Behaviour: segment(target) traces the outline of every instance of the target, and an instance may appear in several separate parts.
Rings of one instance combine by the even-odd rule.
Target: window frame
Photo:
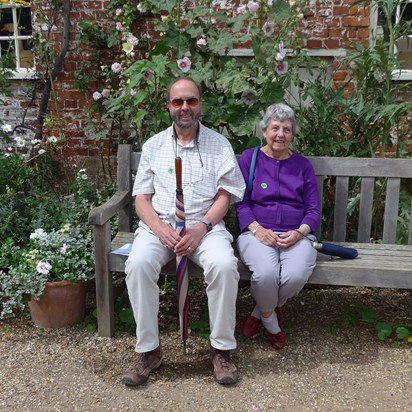
[[[27,6],[17,3],[0,3],[0,9],[11,9],[13,26],[14,33],[8,36],[0,35],[0,40],[12,41],[14,42],[15,58],[15,67],[10,70],[11,74],[9,78],[12,79],[28,79],[36,77],[36,69],[34,55],[33,56],[33,66],[29,68],[20,67],[20,48],[19,41],[21,41],[33,39],[33,24],[31,24],[32,31],[32,35],[23,35],[19,34],[18,26],[16,23],[18,22],[17,9],[24,8],[28,8],[30,11],[30,17],[32,20],[32,14],[31,5]]]
[[[377,3],[373,2],[371,6],[370,19],[370,44],[373,45],[375,39],[383,34],[381,26],[378,23],[379,8]],[[392,80],[407,81],[412,80],[412,69],[401,69],[392,71]],[[396,10],[395,14],[396,24],[399,20],[400,14],[401,3],[399,3]],[[412,4],[412,0],[402,0],[402,2]],[[397,47],[395,43],[394,48],[394,53],[396,57],[397,51]],[[409,41],[412,42],[412,35],[408,35]]]

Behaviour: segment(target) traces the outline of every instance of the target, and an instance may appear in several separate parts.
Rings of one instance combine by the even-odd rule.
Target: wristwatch
[[[201,224],[202,223],[206,226],[207,230],[207,232],[210,232],[212,229],[212,223],[210,221],[206,220],[201,220]]]

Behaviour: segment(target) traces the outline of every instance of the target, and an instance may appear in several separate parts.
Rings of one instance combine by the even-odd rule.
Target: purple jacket
[[[245,231],[250,223],[256,220],[263,227],[277,231],[286,231],[298,228],[302,223],[310,226],[312,233],[316,231],[320,223],[320,207],[318,190],[316,178],[313,168],[309,160],[294,152],[290,158],[283,160],[277,160],[269,157],[259,150],[257,158],[252,191],[250,195],[247,187],[243,200],[235,204],[238,219],[241,232]],[[239,164],[247,186],[249,178],[249,173],[253,151],[253,148],[244,151],[241,156]]]

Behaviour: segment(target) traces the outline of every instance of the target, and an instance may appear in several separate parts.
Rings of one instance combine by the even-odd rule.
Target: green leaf
[[[360,312],[362,321],[366,322],[367,323],[373,323],[376,319],[378,317],[378,313],[374,310],[367,308],[361,308]]]
[[[402,327],[397,327],[395,331],[397,335],[397,338],[402,340],[407,338],[411,335],[410,334],[409,330],[405,327],[401,326]]]
[[[392,325],[389,323],[380,322],[376,324],[375,328],[378,333],[378,338],[381,340],[383,340],[391,335],[393,331],[392,329]]]
[[[229,33],[225,31],[221,31],[217,39],[213,38],[212,37],[208,38],[208,43],[209,47],[212,52],[217,54],[218,53],[227,50],[231,50],[233,47],[233,36]]]

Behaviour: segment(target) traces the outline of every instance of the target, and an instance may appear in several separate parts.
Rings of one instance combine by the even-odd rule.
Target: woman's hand
[[[302,234],[294,230],[278,234],[269,229],[267,229],[260,227],[256,230],[255,236],[259,241],[267,246],[272,247],[277,247],[285,249],[293,245],[303,238]]]
[[[282,233],[277,236],[277,247],[286,249],[287,248],[293,245],[303,238],[303,235],[297,231],[294,230]]]

